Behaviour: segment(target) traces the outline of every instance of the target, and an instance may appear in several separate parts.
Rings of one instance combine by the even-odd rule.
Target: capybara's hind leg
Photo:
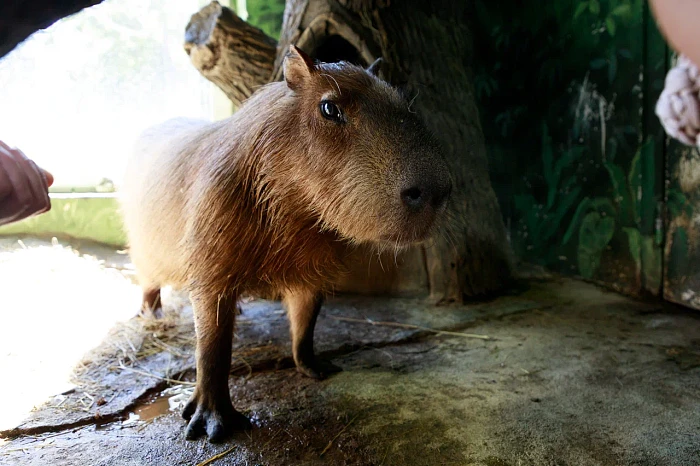
[[[340,368],[327,362],[318,361],[315,356],[313,343],[316,321],[323,302],[322,294],[309,290],[299,290],[285,293],[284,299],[287,309],[291,332],[293,356],[298,372],[306,376],[317,379],[323,379],[327,374],[340,371]]]
[[[141,308],[140,315],[145,317],[158,319],[163,316],[162,312],[161,291],[159,287],[157,288],[152,288],[144,289]]]
[[[245,416],[235,410],[231,401],[228,384],[231,360],[233,329],[236,310],[236,301],[234,297],[203,296],[192,293],[197,340],[196,355],[196,385],[193,395],[185,407],[182,415],[188,422],[185,435],[187,439],[194,439],[205,433],[212,443],[221,441],[232,431],[250,428],[250,422]]]

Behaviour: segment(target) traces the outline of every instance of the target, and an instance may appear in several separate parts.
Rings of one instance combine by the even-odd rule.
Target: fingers
[[[23,168],[12,154],[4,150],[0,150],[0,162],[5,173],[10,181],[10,194],[3,199],[3,213],[4,220],[9,222],[18,220],[27,216],[26,212],[31,209],[33,195],[30,184],[27,178]]]
[[[50,200],[48,194],[48,177],[44,175],[44,171],[37,166],[35,162],[31,160],[20,150],[16,149],[17,155],[21,158],[20,163],[24,165],[26,175],[31,184],[31,188],[33,193],[33,204],[37,210],[31,213],[43,213],[50,209]]]
[[[53,175],[49,172],[43,169],[40,169],[46,179],[47,185],[47,187],[51,187],[53,185],[54,179]]]
[[[4,199],[12,194],[13,190],[13,186],[10,178],[4,165],[4,152],[0,147],[0,202],[3,202]]]
[[[47,179],[40,168],[19,149],[15,149],[15,153],[20,166],[23,168],[26,178],[30,184],[29,188],[32,194],[31,201],[30,215],[47,211],[50,206],[50,201],[48,195],[48,190]]]
[[[53,182],[53,176],[42,170],[19,150],[10,148],[0,140],[0,224],[19,220],[38,213],[43,213],[50,209],[50,200],[48,194],[49,182]]]
[[[36,164],[36,163],[31,160],[19,149],[15,149],[14,152],[16,159],[21,167],[26,178],[29,183],[29,188],[32,194],[32,205],[38,209],[47,205],[48,201],[48,191],[47,180],[43,173]]]
[[[28,177],[32,183],[32,187],[35,197],[33,198],[38,209],[35,213],[42,213],[48,211],[50,207],[50,199],[48,193],[48,185],[47,178],[42,170],[32,160],[26,159],[31,169],[28,173]]]
[[[2,141],[0,141],[0,151],[4,151],[10,154],[17,153],[23,157],[23,158],[28,159],[24,153],[21,150],[12,148]],[[47,187],[53,186],[54,179],[53,175],[48,171],[44,169],[39,168],[46,180]]]

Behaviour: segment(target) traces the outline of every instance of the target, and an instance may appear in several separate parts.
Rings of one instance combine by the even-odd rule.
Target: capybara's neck
[[[207,243],[192,253],[191,267],[208,267],[207,275],[219,286],[237,286],[253,292],[299,288],[328,286],[341,270],[339,252],[342,248],[335,232],[324,230],[317,213],[311,210],[301,187],[299,167],[300,159],[307,155],[309,147],[304,137],[299,135],[299,119],[294,110],[294,97],[283,83],[273,83],[260,90],[231,118],[216,124],[200,147],[208,149],[195,162],[190,210],[197,219],[190,231],[196,232],[197,237],[188,237],[193,244]],[[233,248],[239,253],[230,253]]]
[[[294,94],[282,83],[273,83],[260,90],[231,118],[223,122],[218,130],[217,139],[229,142],[220,146],[232,148],[227,151],[219,151],[216,156],[213,186],[229,186],[228,193],[237,206],[244,200],[247,212],[254,213],[258,221],[258,227],[277,234],[290,233],[306,225],[316,225],[322,228],[317,213],[311,210],[303,189],[309,175],[301,168],[309,150],[309,143],[300,130],[300,120]]]

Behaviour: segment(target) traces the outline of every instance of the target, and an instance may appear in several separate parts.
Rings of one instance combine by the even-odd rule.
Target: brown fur
[[[123,191],[125,221],[130,240],[131,254],[144,290],[144,309],[158,308],[160,286],[171,285],[189,290],[194,306],[197,337],[197,388],[183,415],[190,420],[186,434],[191,438],[205,430],[211,440],[219,440],[231,428],[246,421],[232,408],[227,386],[236,301],[242,293],[265,295],[281,293],[288,308],[294,358],[300,373],[321,378],[313,352],[313,330],[323,297],[343,270],[343,258],[348,244],[369,242],[400,247],[428,238],[443,211],[451,183],[440,149],[398,93],[374,75],[376,68],[367,70],[348,64],[313,64],[303,53],[292,47],[285,64],[285,82],[272,83],[260,89],[231,118],[215,123],[175,120],[144,134],[130,163]],[[344,112],[342,124],[323,118],[319,106],[322,99],[332,100]],[[417,208],[406,197],[407,189],[417,187],[422,194]]]

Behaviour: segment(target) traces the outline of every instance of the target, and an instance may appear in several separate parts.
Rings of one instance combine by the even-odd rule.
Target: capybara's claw
[[[195,399],[193,396],[188,402],[185,407],[182,413],[182,417],[187,421],[190,421],[197,408],[197,404]]]
[[[341,372],[342,368],[326,361],[315,361],[311,363],[301,363],[297,364],[297,371],[303,375],[318,380],[322,380],[334,373]]]
[[[198,403],[197,399],[193,396],[186,406],[183,412],[183,418],[189,421],[185,433],[186,440],[194,440],[205,434],[206,434],[210,443],[219,443],[226,439],[226,437],[235,431],[247,430],[251,428],[251,424],[248,418],[238,412],[229,404],[228,408],[219,408],[206,406],[204,403]]]
[[[225,423],[220,413],[204,410],[197,410],[189,422],[185,432],[185,438],[188,440],[193,440],[198,438],[205,433],[211,443],[219,443],[225,439],[227,435],[227,431]]]
[[[307,377],[318,380],[322,380],[326,377],[322,373],[311,367],[304,365],[297,365],[296,370],[301,374]]]

